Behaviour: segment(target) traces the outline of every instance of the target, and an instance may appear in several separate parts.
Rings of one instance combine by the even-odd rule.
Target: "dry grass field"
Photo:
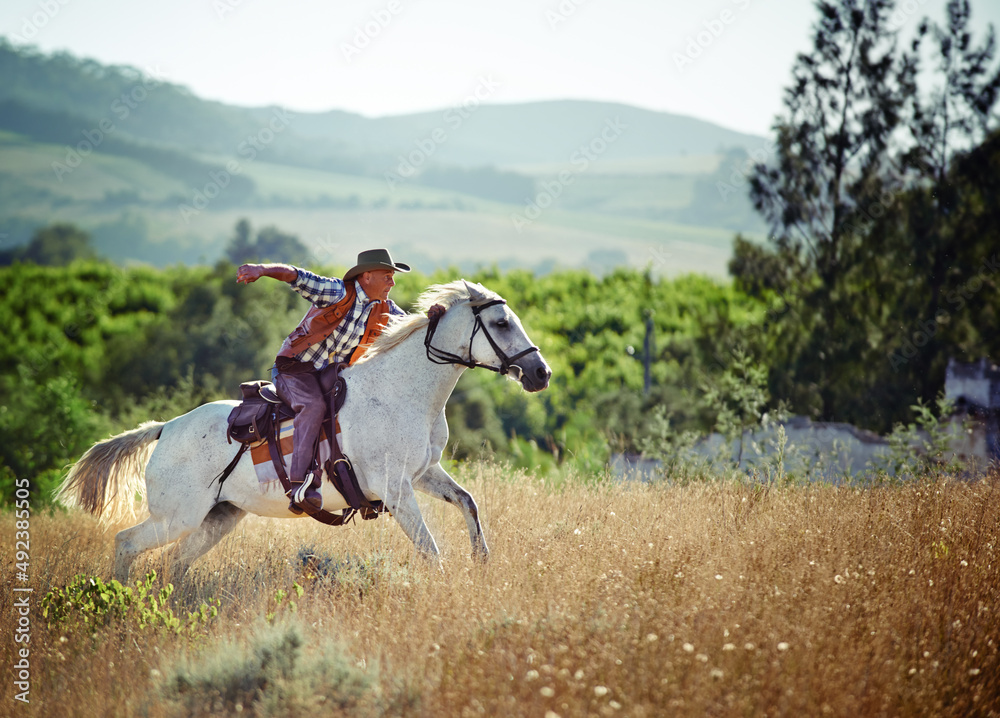
[[[423,565],[391,518],[334,530],[309,521],[248,520],[198,563],[170,600],[175,613],[185,613],[210,597],[220,599],[219,615],[193,636],[180,636],[124,618],[96,630],[68,623],[47,627],[40,608],[42,595],[83,572],[109,578],[113,535],[82,514],[31,517],[30,705],[15,702],[12,679],[18,620],[12,567],[2,599],[4,681],[0,690],[0,714],[52,716],[298,715],[405,716],[1000,716],[1000,553],[1000,477],[974,482],[936,480],[894,488],[768,487],[733,481],[685,486],[573,482],[557,486],[485,465],[469,468],[459,477],[479,501],[493,555],[485,567],[472,563],[464,524],[454,507],[427,501],[424,514],[442,549],[444,572]],[[14,567],[14,517],[2,516],[4,566]],[[163,567],[165,557],[153,555],[132,576]]]

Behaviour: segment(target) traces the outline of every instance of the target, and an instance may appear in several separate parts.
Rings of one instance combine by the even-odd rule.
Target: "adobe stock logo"
[[[202,213],[215,198],[222,194],[230,184],[233,177],[241,174],[249,163],[253,162],[260,151],[264,151],[291,123],[293,119],[292,113],[284,108],[273,108],[271,117],[267,122],[256,134],[247,136],[236,148],[238,155],[245,158],[245,163],[235,160],[229,160],[223,169],[209,171],[207,183],[201,189],[193,188],[190,203],[180,203],[177,209],[186,224],[190,224],[192,218]]]
[[[677,51],[673,52],[672,58],[678,70],[682,70],[686,67],[694,64],[696,60],[724,34],[728,26],[735,22],[738,11],[744,11],[750,7],[750,0],[732,0],[732,4],[737,5],[737,12],[726,8],[720,12],[717,17],[707,20],[702,23],[703,28],[694,35],[689,35],[683,53]]]
[[[104,116],[91,128],[81,130],[82,139],[73,146],[66,145],[63,161],[52,161],[51,167],[57,181],[63,182],[66,175],[72,174],[102,143],[119,128],[108,116]],[[110,104],[109,111],[123,122],[129,119],[142,103],[146,101],[153,89],[166,81],[158,66],[154,69],[148,69],[141,79],[126,90]]]
[[[897,7],[892,9],[887,26],[888,30],[893,32],[901,30],[903,27],[911,18],[926,2],[926,0],[906,0]]]
[[[442,120],[447,127],[441,126],[436,127],[423,137],[413,139],[414,149],[397,156],[398,163],[394,168],[384,172],[384,177],[390,189],[395,190],[397,185],[416,176],[422,167],[435,153],[439,147],[445,144],[453,132],[459,129],[476,111],[482,104],[503,86],[490,75],[485,77],[479,76],[476,88],[458,104],[446,110],[442,115]]]
[[[217,15],[220,20],[225,20],[226,15],[231,13],[241,6],[244,0],[214,0],[213,7]]]
[[[351,42],[341,42],[340,49],[342,54],[348,63],[352,63],[354,58],[359,55],[391,24],[394,19],[403,10],[399,0],[389,0],[385,7],[372,11],[370,18],[363,24],[355,27]]]
[[[525,197],[525,207],[522,213],[511,213],[510,218],[515,230],[520,234],[560,197],[567,186],[573,183],[578,175],[590,168],[591,164],[607,151],[610,146],[616,142],[628,126],[617,117],[613,120],[607,119],[602,130],[587,143],[581,146],[570,156],[569,161],[574,169],[561,170],[556,179],[542,183],[542,190],[536,194],[534,198]]]
[[[37,37],[41,29],[47,26],[52,19],[58,14],[63,6],[69,4],[70,0],[40,0],[37,4],[38,10],[28,16],[23,17],[20,34],[13,33],[12,38],[22,43],[29,43]]]
[[[546,19],[549,25],[550,29],[555,30],[559,25],[568,21],[587,0],[561,0],[557,6],[547,9],[545,15]]]

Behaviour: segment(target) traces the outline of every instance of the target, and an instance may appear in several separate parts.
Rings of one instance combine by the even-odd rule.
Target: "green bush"
[[[50,590],[42,599],[43,616],[50,627],[60,623],[69,626],[81,625],[91,628],[119,625],[134,625],[140,629],[163,628],[178,633],[194,633],[217,616],[218,600],[202,604],[197,611],[189,612],[184,618],[175,615],[172,609],[167,605],[174,588],[170,583],[156,591],[153,587],[156,577],[156,571],[150,571],[144,579],[137,579],[134,587],[126,586],[115,580],[106,583],[99,578],[79,574],[67,587]]]
[[[955,407],[941,395],[936,402],[936,412],[922,401],[910,407],[917,419],[909,424],[897,423],[888,437],[890,451],[886,458],[876,463],[875,470],[896,481],[918,477],[937,477],[960,474],[965,470],[973,470],[977,467],[967,466],[950,451],[954,437],[946,420]]]
[[[313,630],[291,621],[277,625],[262,627],[249,638],[249,646],[226,641],[168,671],[160,692],[162,699],[181,714],[187,716],[201,716],[238,713],[242,715],[293,717],[338,714],[357,714],[358,709],[372,694],[375,683],[374,676],[350,662],[348,650],[324,636],[316,638]],[[312,650],[307,652],[305,635],[314,636],[308,642]]]

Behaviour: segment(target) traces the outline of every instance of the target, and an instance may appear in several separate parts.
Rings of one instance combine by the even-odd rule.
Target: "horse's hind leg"
[[[127,583],[131,566],[139,554],[152,549],[157,548],[181,539],[197,528],[198,523],[193,523],[151,516],[136,526],[119,532],[116,536],[116,547],[114,569],[114,577],[122,583]]]
[[[124,531],[119,531],[115,538],[115,578],[124,583],[128,582],[129,571],[137,556],[143,552],[181,540],[200,526],[204,520],[205,514],[193,514],[189,511],[185,517],[174,516],[168,519],[152,515],[140,524]]]
[[[225,536],[245,517],[247,512],[228,502],[222,502],[213,507],[198,528],[180,541],[178,549],[171,572],[171,580],[176,586],[189,569],[193,562],[213,548]]]
[[[485,560],[489,553],[479,518],[477,505],[472,496],[462,487],[438,464],[434,464],[413,482],[413,487],[417,490],[455,505],[459,507],[465,517],[470,536],[474,559]]]

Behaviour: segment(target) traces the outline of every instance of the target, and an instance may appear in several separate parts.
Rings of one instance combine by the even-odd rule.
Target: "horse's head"
[[[469,294],[468,310],[473,314],[473,327],[469,356],[476,364],[496,370],[519,382],[526,391],[536,392],[547,388],[552,372],[538,349],[528,337],[517,315],[508,307],[503,299],[479,285],[463,282]]]
[[[418,299],[417,307],[425,312],[433,305],[440,304],[448,310],[444,315],[433,320],[423,320],[427,326],[425,345],[428,359],[439,364],[454,364],[471,368],[480,367],[490,369],[517,381],[529,392],[541,391],[548,386],[551,370],[536,347],[530,341],[519,319],[500,296],[480,285],[458,280],[449,283],[433,286]]]

